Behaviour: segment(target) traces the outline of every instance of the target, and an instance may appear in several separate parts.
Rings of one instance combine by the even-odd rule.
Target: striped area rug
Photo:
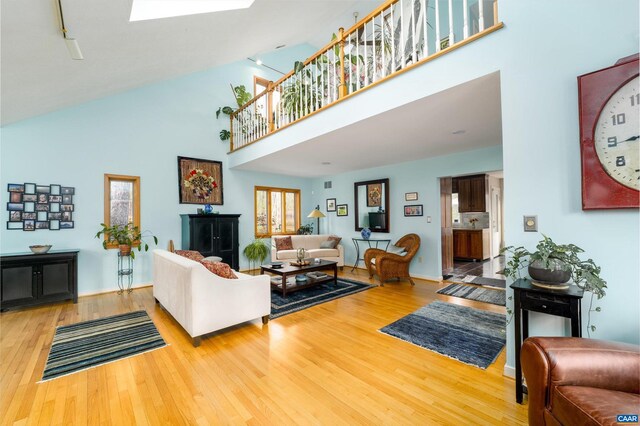
[[[496,289],[490,289],[467,285],[461,284],[452,284],[437,291],[438,294],[440,294],[462,298],[477,301],[488,303],[496,305],[505,306],[506,302],[506,293],[504,290]]]
[[[73,373],[124,358],[166,346],[165,342],[159,333],[154,324],[145,311],[136,311],[125,314],[63,326],[57,327],[44,371],[42,381],[48,380]]]

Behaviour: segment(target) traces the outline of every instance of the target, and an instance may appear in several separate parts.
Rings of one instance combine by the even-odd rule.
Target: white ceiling
[[[77,39],[85,59],[81,61],[71,60],[59,29],[57,0],[1,0],[1,123],[6,124],[144,85],[217,66],[269,51],[282,44],[291,45],[322,40],[328,41],[340,26],[349,27],[353,24],[353,12],[357,9],[362,17],[379,4],[381,0],[257,0],[247,9],[135,22],[129,22],[132,0],[62,0],[65,22],[71,36]]]
[[[238,169],[307,177],[317,177],[337,174],[353,170],[363,169],[467,151],[502,144],[500,89],[500,74],[495,72],[358,122],[351,125],[238,166]],[[322,119],[318,115],[307,120]],[[463,134],[452,134],[460,130],[464,130]],[[258,143],[270,143],[268,138]]]

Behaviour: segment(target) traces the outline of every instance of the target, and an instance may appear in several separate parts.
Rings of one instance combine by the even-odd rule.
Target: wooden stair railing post
[[[233,121],[234,113],[230,114],[230,152],[234,151],[234,138],[233,125]]]
[[[496,25],[498,22],[498,5],[497,0],[494,0],[493,5],[493,10],[494,20],[493,25]]]
[[[347,93],[346,88],[346,84],[345,79],[346,81],[345,70],[345,41],[344,28],[340,27],[339,30],[339,51],[340,71],[339,69],[340,77],[340,84],[339,88],[338,97],[341,98],[345,97]]]
[[[274,83],[270,80],[267,86],[267,105],[268,129],[268,133],[272,133],[275,127],[274,125],[273,102],[273,97]]]

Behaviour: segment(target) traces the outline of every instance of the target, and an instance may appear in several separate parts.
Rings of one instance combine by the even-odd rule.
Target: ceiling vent
[[[325,181],[324,184],[324,189],[331,189],[332,187],[332,182],[330,181]]]

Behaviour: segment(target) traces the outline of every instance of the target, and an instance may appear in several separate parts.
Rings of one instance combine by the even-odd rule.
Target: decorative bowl
[[[42,254],[46,253],[51,249],[52,245],[31,245],[29,247],[32,252],[36,254]]]

